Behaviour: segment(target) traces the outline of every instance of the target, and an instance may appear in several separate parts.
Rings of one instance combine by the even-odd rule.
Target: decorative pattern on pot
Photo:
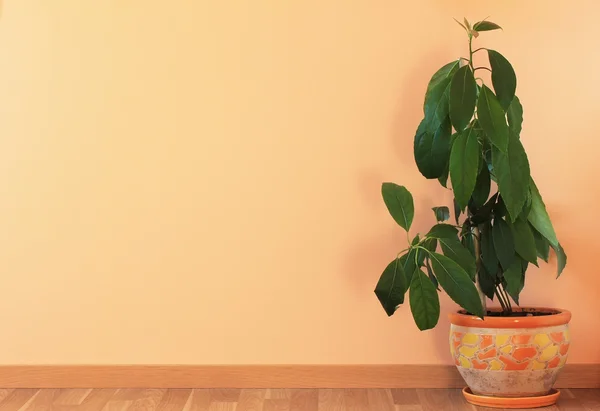
[[[531,369],[536,370],[556,368],[563,365],[566,361],[570,343],[570,337],[568,329],[552,332],[552,330],[519,330],[520,334],[515,334],[515,330],[500,330],[506,334],[489,334],[490,329],[481,334],[455,330],[451,334],[450,339],[451,352],[458,367],[486,370],[526,370]]]
[[[570,345],[570,336],[568,324],[536,328],[480,328],[461,326],[452,324],[450,334],[450,349],[459,371],[473,392],[480,395],[525,396],[544,395],[550,391],[560,371],[566,362]]]

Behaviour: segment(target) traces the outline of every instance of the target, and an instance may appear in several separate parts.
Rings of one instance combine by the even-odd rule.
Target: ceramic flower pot
[[[450,314],[451,327],[450,334],[450,347],[456,366],[473,394],[482,396],[503,397],[531,397],[548,395],[566,361],[570,343],[570,338],[568,326],[571,316],[570,311],[544,308],[523,308],[523,312],[545,312],[551,314],[540,316],[505,317],[488,316],[483,319],[460,312]]]

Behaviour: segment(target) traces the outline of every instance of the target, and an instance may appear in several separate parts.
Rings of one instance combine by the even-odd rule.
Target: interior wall
[[[412,139],[421,116],[423,95],[429,77],[438,67],[467,52],[464,32],[451,18],[490,19],[503,26],[505,31],[482,34],[475,44],[497,49],[511,60],[518,74],[518,93],[526,110],[522,137],[535,176],[570,261],[561,279],[554,281],[555,265],[529,270],[523,302],[572,309],[572,363],[600,363],[597,288],[600,284],[593,257],[598,251],[597,187],[600,101],[595,76],[599,71],[597,1],[524,1],[272,0],[102,0],[4,0],[0,22],[0,300],[0,364],[152,363],[193,364],[450,363],[445,315],[457,307],[445,296],[442,302],[443,316],[437,329],[419,333],[406,306],[388,319],[372,292],[381,271],[405,244],[405,236],[388,215],[379,193],[383,180],[405,184],[415,196],[417,215],[412,233],[423,232],[433,223],[432,205],[450,204],[451,193],[419,175],[412,156]]]

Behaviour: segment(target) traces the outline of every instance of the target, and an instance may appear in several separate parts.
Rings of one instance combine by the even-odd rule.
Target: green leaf
[[[498,196],[497,201],[493,208],[495,218],[496,217],[505,217],[507,213],[505,204],[501,196]]]
[[[496,51],[488,49],[489,60],[492,71],[492,81],[498,100],[504,111],[507,111],[512,102],[515,95],[516,87],[516,75],[512,66],[506,58]]]
[[[528,216],[528,219],[531,224],[543,237],[547,239],[550,245],[557,249],[559,244],[553,227],[540,193],[533,179],[530,179],[530,184],[532,203],[530,212]]]
[[[445,188],[448,188],[447,185],[449,174],[449,159],[444,168],[444,170],[442,174],[438,179],[439,183]],[[453,144],[457,137],[458,133],[455,133],[451,135],[450,142],[450,146],[451,148]]]
[[[437,239],[435,238],[428,238],[423,241],[422,246],[428,250],[432,252],[434,252],[437,248]],[[425,254],[422,250],[418,250],[420,251],[419,260],[419,265],[421,266],[426,255]]]
[[[429,82],[427,87],[426,94],[430,94],[433,89],[441,83],[451,81],[452,76],[456,72],[459,67],[459,60],[455,60],[440,68],[439,70],[434,73]]]
[[[474,30],[480,32],[485,31],[489,31],[493,30],[502,29],[500,26],[492,22],[483,20],[485,21],[480,21],[474,24],[473,27]]]
[[[499,262],[494,248],[492,232],[492,226],[488,221],[483,227],[480,233],[481,239],[481,247],[482,261],[485,268],[487,272],[491,275],[495,276],[498,270],[498,266]]]
[[[447,183],[449,175],[449,163],[447,163],[444,168],[444,170],[438,179],[439,183],[445,188],[447,188]]]
[[[451,78],[446,78],[426,93],[424,111],[428,132],[435,132],[441,124],[445,122],[449,114],[449,104],[450,82]]]
[[[473,215],[469,218],[472,224],[478,225],[491,221],[492,217],[496,213],[494,209],[496,208],[496,201],[498,197],[498,193],[496,193],[482,206],[477,209],[472,211]]]
[[[521,258],[520,260],[522,265],[522,269],[523,273],[526,273],[527,267],[528,269],[529,262]]]
[[[426,255],[426,252],[423,251],[416,248],[411,248],[408,253],[401,256],[400,259],[406,278],[406,283],[410,284],[412,276],[416,269],[422,265]],[[411,245],[414,246],[418,244],[420,239],[418,234],[412,239]],[[437,240],[425,240],[423,244],[424,247],[427,248],[431,246],[431,242]],[[434,250],[437,245],[437,242],[435,242]]]
[[[479,145],[474,128],[470,127],[460,133],[452,146],[450,157],[450,176],[455,198],[461,208],[465,208],[474,189],[476,182],[479,165]]]
[[[439,207],[433,207],[432,209],[436,217],[436,221],[441,222],[448,220],[450,217],[450,212],[448,207],[446,206],[441,206]]]
[[[559,243],[556,247],[553,247],[557,257],[557,279],[561,275],[567,263],[567,257],[565,251]]]
[[[454,198],[453,202],[454,210],[454,214],[456,223],[458,226],[459,220],[459,218],[461,213],[464,209],[465,208],[461,209],[457,202],[455,198]]]
[[[537,255],[544,261],[548,264],[549,256],[549,251],[550,245],[547,239],[545,238],[529,223],[531,230],[533,233],[536,245]]]
[[[375,293],[388,316],[393,315],[398,305],[402,304],[404,301],[404,294],[406,290],[406,279],[403,268],[400,262],[400,259],[396,258],[386,268],[382,274],[375,288]]]
[[[465,25],[460,22],[455,18],[454,19],[460,26],[464,28],[467,33],[469,32],[469,31]]]
[[[409,258],[411,258],[413,263],[416,264],[415,268],[422,267],[424,264],[424,260],[428,253],[422,249],[416,248],[412,248],[409,252]],[[428,250],[432,252],[436,250],[437,246],[437,238],[425,238],[421,244],[421,246]],[[407,279],[409,276],[407,273]]]
[[[461,239],[461,243],[471,254],[474,258],[476,257],[474,240],[472,239],[475,237],[471,234],[466,234],[468,235],[464,235]]]
[[[494,94],[487,86],[483,85],[480,92],[477,104],[478,121],[486,135],[494,146],[503,152],[507,152],[509,142],[508,127],[504,111],[500,103]]]
[[[493,276],[489,274],[483,265],[482,265],[478,271],[478,275],[479,285],[484,294],[492,301],[494,297],[495,288],[496,284],[495,283],[495,275]]]
[[[466,18],[465,16],[464,18],[464,22],[469,31],[472,29],[470,24]]]
[[[524,206],[518,218],[522,218],[526,221],[531,210],[532,202],[531,190],[528,190]]]
[[[489,138],[485,137],[485,133],[483,132],[480,134],[482,135],[484,139],[483,144],[483,156],[484,162],[488,169],[488,170],[491,174],[493,173],[492,156],[492,146],[489,141]]]
[[[484,166],[480,168],[476,181],[474,190],[471,196],[473,203],[476,208],[482,207],[488,199],[490,192],[491,180],[489,172],[487,165],[484,164]],[[479,160],[483,162],[483,159]]]
[[[403,186],[387,182],[389,183],[383,183],[381,191],[384,202],[387,207],[390,214],[397,223],[407,231],[409,231],[414,215],[414,207],[413,198],[410,192]]]
[[[477,98],[477,87],[473,73],[469,65],[465,65],[457,70],[452,78],[449,95],[449,113],[453,127],[458,131],[465,129],[473,116]]]
[[[417,267],[415,260],[416,249],[411,249],[409,252],[401,256],[399,259],[406,278],[406,284],[409,285],[413,274]]]
[[[445,256],[451,259],[460,265],[466,272],[473,281],[475,281],[476,267],[475,259],[471,253],[456,239],[450,238],[439,238],[438,240]]]
[[[515,95],[508,109],[507,114],[509,127],[518,135],[520,135],[522,129],[523,117],[523,108],[518,97]]]
[[[535,239],[533,234],[527,221],[519,217],[513,224],[509,224],[513,236],[515,251],[516,249],[517,254],[525,260],[537,265],[537,252]]]
[[[427,234],[426,237],[437,238],[444,238],[457,239],[458,229],[455,227],[449,224],[440,223],[433,226]]]
[[[439,127],[435,133],[431,133],[426,130],[426,124],[424,119],[417,131],[414,142],[414,151],[415,161],[419,170],[423,176],[429,179],[438,178],[444,174],[445,168],[449,160],[450,147],[451,125],[447,118]]]
[[[502,197],[509,215],[513,221],[519,216],[527,199],[530,183],[530,171],[528,159],[524,149],[520,141],[514,132],[510,131],[510,144],[506,153],[492,147],[492,162],[500,193]]]
[[[523,269],[522,270],[521,260],[517,258],[513,262],[503,273],[503,277],[506,282],[506,291],[515,302],[519,305],[519,296],[524,286],[525,277]]]
[[[461,266],[446,256],[433,252],[430,256],[432,267],[439,283],[449,296],[454,301],[470,313],[481,317],[485,314],[476,288],[473,282],[469,276]]]
[[[471,235],[470,234],[472,231],[472,229],[468,221],[465,221],[460,228],[460,234],[459,234],[461,238],[467,235]]]
[[[439,284],[436,277],[434,275],[430,265],[429,260],[426,260],[425,262],[425,266],[427,270],[427,274],[429,278],[433,284],[436,289],[436,290],[441,291],[439,288]]]
[[[440,306],[438,294],[434,285],[421,270],[416,270],[415,275],[413,275],[410,287],[409,299],[411,311],[415,322],[417,326],[420,330],[427,330],[435,327],[439,319],[440,313]]]
[[[515,259],[515,247],[514,242],[510,228],[507,222],[500,218],[495,218],[493,227],[492,228],[492,233],[494,248],[499,261],[504,270],[508,269]]]

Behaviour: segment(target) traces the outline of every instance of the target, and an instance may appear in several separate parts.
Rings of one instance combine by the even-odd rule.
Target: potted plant
[[[559,394],[551,389],[558,373],[566,361],[570,338],[568,328],[570,313],[562,309],[533,307],[520,308],[520,294],[525,284],[526,270],[530,264],[538,265],[539,259],[548,262],[550,248],[556,253],[559,277],[566,264],[566,255],[558,240],[540,193],[531,175],[527,156],[520,139],[524,111],[516,94],[516,75],[509,61],[499,52],[484,47],[473,49],[472,42],[481,32],[500,29],[497,24],[484,20],[471,25],[465,18],[463,27],[468,37],[468,58],[462,57],[443,66],[431,77],[424,98],[424,117],[417,128],[414,140],[414,157],[419,170],[426,179],[437,179],[443,187],[451,187],[454,195],[453,219],[447,206],[433,207],[436,222],[426,234],[408,237],[415,210],[412,195],[405,187],[387,182],[382,185],[382,197],[392,217],[407,233],[408,245],[385,268],[375,288],[375,293],[389,317],[403,304],[407,291],[411,311],[419,330],[427,330],[436,326],[440,313],[438,292],[444,290],[463,310],[451,313],[450,349],[457,367],[469,387],[464,393],[470,401],[490,406],[527,406],[553,403]],[[475,66],[472,59],[478,53],[487,54],[490,65]],[[491,71],[491,84],[487,84],[477,73]],[[486,308],[486,299],[496,302],[500,307]]]

